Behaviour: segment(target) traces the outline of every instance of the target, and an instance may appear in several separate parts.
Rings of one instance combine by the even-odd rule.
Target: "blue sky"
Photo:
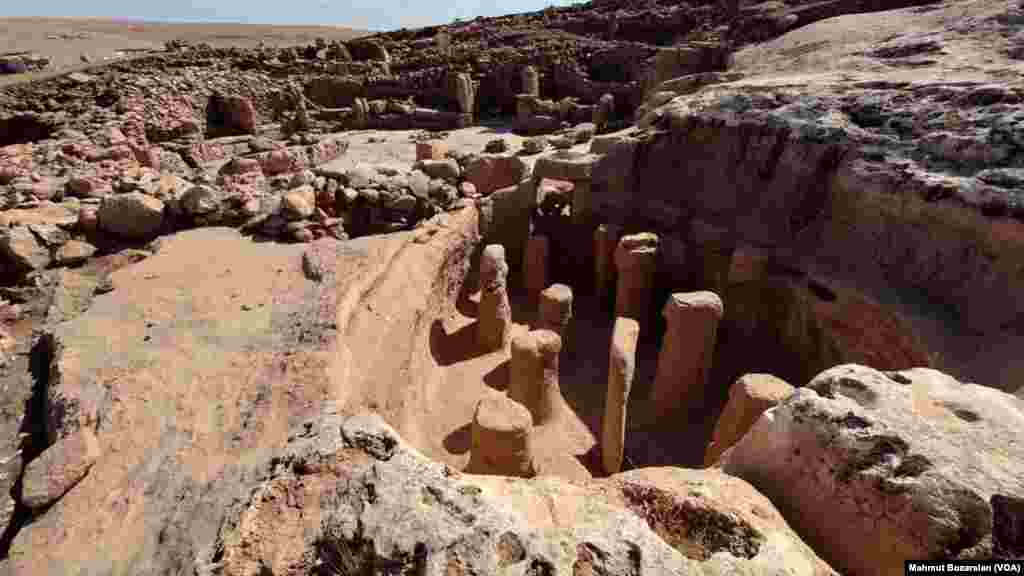
[[[0,9],[0,16],[37,16],[114,17],[132,19],[197,22],[206,21],[256,23],[336,25],[375,30],[425,26],[450,22],[457,18],[469,19],[478,16],[489,16],[539,10],[552,5],[570,5],[580,0],[438,0],[151,0],[35,0],[28,2],[12,0]]]

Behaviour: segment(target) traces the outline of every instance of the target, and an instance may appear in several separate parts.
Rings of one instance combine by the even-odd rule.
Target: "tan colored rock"
[[[523,284],[531,302],[536,300],[548,284],[549,241],[546,236],[539,235],[528,238],[525,246],[523,268]]]
[[[22,480],[21,502],[30,508],[41,508],[58,500],[85,476],[101,454],[100,446],[91,430],[83,428],[71,435],[59,440],[45,450],[25,467]]]
[[[722,453],[742,438],[764,412],[786,399],[794,392],[795,388],[783,380],[769,374],[746,374],[736,381],[730,389],[729,398],[717,422],[713,433],[712,440],[705,453],[705,466],[714,466]]]
[[[312,217],[316,209],[316,193],[314,188],[309,185],[303,185],[285,194],[282,198],[282,211],[286,218],[294,220],[306,219]]]
[[[512,340],[510,366],[511,379],[509,389],[509,397],[527,408],[533,416],[533,425],[539,426],[556,419],[564,408],[564,399],[561,394],[558,375],[560,350],[562,346],[561,339],[558,334],[549,330],[535,330],[528,332],[520,332]]]
[[[569,326],[573,316],[573,293],[571,287],[563,284],[554,284],[541,291],[538,306],[537,328],[554,331],[563,339],[563,343],[567,336]]]
[[[511,310],[507,290],[507,282],[508,266],[505,260],[504,246],[493,244],[488,246],[482,251],[480,267],[480,283],[481,297],[478,318],[478,344],[486,351],[502,350],[508,341],[511,321]]]
[[[0,228],[5,228],[17,226],[25,226],[33,224],[43,224],[54,225],[64,228],[72,228],[78,220],[77,211],[74,205],[53,203],[53,202],[44,201],[34,208],[17,208],[0,211]]]
[[[82,263],[92,256],[98,248],[86,242],[75,240],[70,240],[57,249],[55,256],[55,261],[60,265],[73,265]]]
[[[523,93],[540,97],[540,77],[536,67],[529,65],[523,68],[521,72],[523,89]]]
[[[636,320],[620,317],[615,319],[609,356],[608,384],[602,428],[602,461],[605,471],[611,475],[620,471],[624,455],[626,421],[629,399],[636,367],[636,353],[639,334],[639,325]]]
[[[429,160],[444,160],[448,152],[448,144],[439,140],[433,140],[429,141],[416,143],[416,161]]]
[[[616,296],[616,315],[635,319],[642,322],[647,320],[650,312],[654,274],[656,270],[656,263],[659,240],[654,233],[642,233],[622,237],[618,242],[614,256],[618,277]]]
[[[465,470],[470,473],[477,474],[522,477],[531,477],[535,474],[532,447],[532,432],[533,426],[531,414],[523,405],[503,395],[494,395],[480,401],[475,410],[472,427],[471,459]]]
[[[724,314],[724,307],[720,298],[712,292],[672,293],[663,309],[663,315],[667,323],[663,346],[659,353],[657,370],[652,390],[652,399],[662,414],[685,414],[704,405],[719,323]]]
[[[790,525],[827,561],[843,573],[868,576],[904,573],[904,561],[991,557],[997,540],[1013,526],[995,524],[1014,520],[992,510],[996,496],[1021,497],[1024,491],[1024,400],[991,388],[962,382],[935,370],[922,368],[896,372],[884,372],[848,363],[825,371],[759,418],[752,429],[722,457],[722,471],[745,479],[774,502]]]

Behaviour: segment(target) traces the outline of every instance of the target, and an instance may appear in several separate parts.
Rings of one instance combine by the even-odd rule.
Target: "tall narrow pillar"
[[[574,181],[574,185],[572,200],[572,223],[576,225],[585,225],[590,221],[592,214],[591,182],[587,180]]]
[[[522,92],[528,94],[535,96],[540,96],[540,78],[537,70],[533,65],[528,65],[522,69],[522,80],[523,88]]]
[[[595,291],[601,302],[606,301],[614,275],[614,254],[617,240],[614,232],[607,224],[601,224],[594,232],[593,240],[594,262],[594,281]]]
[[[493,351],[502,349],[508,341],[511,318],[511,310],[507,290],[507,282],[508,266],[505,260],[505,253],[503,245],[493,244],[486,247],[482,253],[480,267],[480,282],[481,298],[478,316],[478,343],[484,350]]]
[[[635,372],[637,344],[639,336],[639,325],[636,320],[619,317],[615,321],[609,357],[609,375],[602,435],[602,463],[608,475],[618,473],[621,469],[624,453],[624,444],[629,397]]]
[[[559,356],[561,349],[561,338],[554,332],[547,330],[536,330],[517,334],[512,340],[511,347],[509,397],[527,408],[532,415],[534,425],[541,425],[553,420],[564,407],[564,400],[561,395],[558,376]]]
[[[618,273],[618,279],[616,295],[616,316],[632,318],[642,322],[648,317],[651,304],[653,283],[659,239],[654,233],[642,233],[623,237],[619,242],[615,254],[615,262]]]
[[[724,314],[724,306],[720,298],[712,292],[702,291],[698,292],[672,294],[666,303],[663,312],[667,325],[663,346],[659,354],[656,375],[652,391],[652,399],[662,414],[685,414],[693,407],[704,405],[719,323]]]
[[[541,292],[538,307],[537,328],[550,330],[558,334],[563,340],[563,345],[567,334],[567,330],[573,316],[573,295],[572,290],[569,286],[562,284],[553,284]]]
[[[470,460],[466,468],[466,473],[522,477],[531,477],[535,475],[533,456],[532,435],[533,427],[531,414],[524,406],[502,395],[496,395],[480,401],[477,405],[474,415],[471,432],[472,436]]]
[[[540,294],[548,284],[549,239],[545,236],[539,235],[528,238],[524,254],[523,273],[523,280],[530,302],[536,302]]]

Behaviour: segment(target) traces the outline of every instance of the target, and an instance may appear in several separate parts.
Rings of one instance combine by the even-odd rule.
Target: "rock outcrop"
[[[1006,532],[994,522],[1007,520],[993,511],[997,499],[1024,495],[1021,465],[1024,460],[1024,448],[1019,439],[1024,420],[1024,401],[984,386],[962,383],[938,371],[922,369],[886,373],[856,365],[842,365],[826,371],[760,417],[750,431],[722,457],[722,471],[746,479],[776,504],[791,526],[838,571],[853,575],[892,574],[904,570],[904,560],[992,557],[998,535]]]
[[[781,563],[792,574],[823,576],[835,573],[792,533],[768,501],[743,481],[716,472],[657,469],[631,472],[581,486],[550,477],[530,481],[460,474],[422,457],[375,415],[342,416],[327,409],[319,419],[307,423],[262,473],[249,497],[243,498],[195,565],[202,575],[218,570],[229,574],[304,573],[318,569],[343,573],[382,570],[424,573],[484,573],[727,574],[740,570],[749,574],[771,574]]]

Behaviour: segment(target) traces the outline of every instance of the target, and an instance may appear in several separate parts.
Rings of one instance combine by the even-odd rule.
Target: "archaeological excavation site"
[[[0,99],[0,574],[242,576],[414,575],[619,576],[655,575],[848,576],[904,575],[907,561],[1001,562],[1020,568],[1024,559],[1024,5],[1015,0],[706,2],[595,0],[533,12],[376,33],[319,29],[310,37],[172,36],[104,49],[88,22],[61,21],[31,55],[4,57]],[[78,59],[55,51],[95,41]]]

